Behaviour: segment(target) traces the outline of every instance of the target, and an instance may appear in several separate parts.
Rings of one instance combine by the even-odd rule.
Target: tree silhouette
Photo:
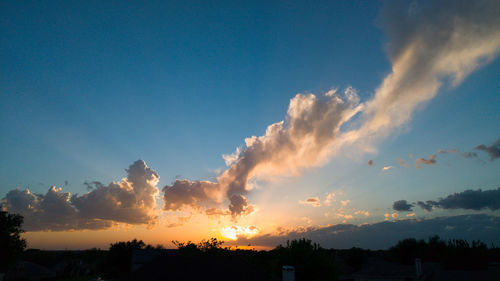
[[[0,271],[5,272],[9,266],[13,265],[16,259],[23,251],[26,246],[26,241],[20,237],[20,233],[24,232],[21,228],[23,221],[23,216],[16,214],[11,214],[7,212],[0,210]]]

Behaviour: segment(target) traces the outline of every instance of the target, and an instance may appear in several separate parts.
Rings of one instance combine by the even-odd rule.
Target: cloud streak
[[[418,107],[434,98],[444,83],[449,80],[452,86],[457,86],[473,71],[494,59],[500,51],[500,20],[497,15],[500,11],[500,3],[496,1],[432,1],[409,9],[406,2],[391,2],[381,14],[381,22],[389,40],[387,47],[389,58],[392,64],[392,72],[385,78],[375,94],[373,99],[367,102],[363,115],[364,121],[359,130],[346,133],[343,137],[344,141],[350,143],[357,142],[365,145],[369,151],[373,142],[387,136],[394,130],[408,122]]]

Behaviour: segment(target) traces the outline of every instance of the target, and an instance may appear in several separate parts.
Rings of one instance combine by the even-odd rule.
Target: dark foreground
[[[219,281],[232,280],[260,280],[265,281],[282,280],[282,265],[291,265],[295,267],[295,277],[297,281],[323,280],[469,280],[500,281],[500,249],[492,245],[488,247],[479,241],[451,240],[446,242],[432,236],[428,241],[407,239],[385,251],[373,251],[354,248],[345,250],[325,249],[307,239],[293,240],[270,251],[234,250],[222,247],[222,242],[213,239],[196,244],[175,242],[179,249],[171,250],[150,246],[136,240],[112,244],[109,250],[94,249],[82,251],[45,251],[30,249],[23,252],[8,270],[3,280],[107,280],[190,281],[215,280]],[[419,258],[422,262],[421,274],[417,276],[414,258]]]

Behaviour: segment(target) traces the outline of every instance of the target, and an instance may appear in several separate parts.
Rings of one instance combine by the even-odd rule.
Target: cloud
[[[218,218],[222,216],[230,215],[230,211],[228,210],[223,210],[216,208],[210,208],[205,210],[205,214],[210,217],[214,217]]]
[[[477,153],[473,152],[465,152],[461,154],[463,155],[462,156],[466,158],[475,158],[477,157]]]
[[[385,171],[395,168],[392,166],[385,166],[381,169],[384,171]]]
[[[229,209],[232,215],[236,214],[241,215],[246,215],[251,214],[254,210],[255,207],[253,205],[249,204],[248,200],[243,196],[241,195],[233,195],[232,197],[231,195]]]
[[[373,160],[370,160],[366,163],[370,166],[374,165],[373,164]]]
[[[430,156],[429,159],[421,158],[416,159],[415,161],[415,165],[417,168],[421,168],[421,165],[419,164],[429,165],[433,165],[437,162],[436,159],[436,155],[434,154]]]
[[[455,148],[451,148],[453,149],[439,149],[438,152],[440,154],[458,153],[459,153],[459,150]]]
[[[63,192],[61,188],[51,187],[45,195],[32,193],[27,189],[23,191],[17,189],[9,191],[2,200],[3,208],[9,212],[18,213],[24,216],[24,227],[27,231],[50,230],[103,229],[118,223],[153,225],[157,223],[155,196],[158,192],[157,185],[159,178],[158,174],[147,166],[144,161],[138,160],[127,168],[127,177],[118,182],[113,182],[108,185],[104,185],[98,182],[92,182],[93,190],[81,196],[76,195],[71,196],[70,192]]]
[[[429,200],[425,202],[420,201],[416,204],[422,208],[427,211],[432,211],[433,208],[450,209],[463,209],[476,210],[489,209],[493,211],[500,209],[500,188],[484,191],[480,189],[476,190],[466,190],[462,192],[451,194],[444,198],[440,198],[438,201]]]
[[[500,20],[498,16],[500,9],[500,3],[496,1],[434,1],[424,3],[417,9],[409,9],[407,2],[392,2],[381,12],[380,21],[389,41],[387,48],[393,71],[386,77],[376,91],[373,99],[366,102],[362,117],[364,121],[359,129],[348,133],[344,136],[346,141],[350,143],[357,142],[370,148],[373,141],[386,137],[395,129],[399,128],[410,120],[415,110],[434,98],[443,84],[449,81],[452,86],[457,86],[473,71],[492,60],[498,55],[500,48]]]
[[[305,201],[299,200],[300,205],[301,204],[308,205],[314,206],[312,207],[317,207],[321,206],[321,203],[318,197],[309,197],[304,200]]]
[[[354,89],[349,87],[341,95],[333,90],[320,97],[310,94],[298,94],[291,99],[285,120],[268,126],[264,135],[258,137],[254,136],[245,140],[245,147],[231,156],[224,156],[230,166],[220,175],[215,182],[205,181],[176,180],[172,185],[168,185],[163,188],[165,205],[163,209],[172,211],[184,208],[196,210],[212,207],[223,202],[230,201],[232,215],[236,217],[245,214],[245,208],[236,204],[240,203],[245,204],[247,199],[241,200],[251,189],[247,182],[254,177],[263,179],[272,178],[278,175],[298,175],[302,170],[325,163],[332,153],[331,148],[339,132],[340,126],[360,110],[359,99]]]
[[[367,217],[371,216],[371,213],[369,211],[359,210],[353,213],[356,215],[365,215]]]
[[[397,160],[399,165],[404,167],[408,168],[410,167],[408,163],[405,162],[402,158],[398,158]]]
[[[489,154],[490,158],[492,161],[498,158],[500,158],[500,139],[499,139],[492,144],[488,146],[483,144],[480,145],[475,147],[475,149],[482,151],[483,151]]]
[[[240,238],[232,243],[235,245],[242,245],[251,244],[257,246],[265,246],[274,247],[280,244],[284,244],[287,240],[298,239],[304,237],[310,239],[326,248],[330,248],[345,249],[353,247],[358,247],[372,249],[385,249],[396,244],[400,240],[412,237],[418,239],[426,239],[430,236],[434,235],[438,235],[445,240],[452,239],[480,240],[488,244],[492,242],[496,244],[500,244],[500,238],[497,233],[500,233],[500,217],[481,214],[477,215],[469,215],[446,217],[440,217],[429,219],[403,219],[395,221],[387,221],[370,224],[357,225],[347,224],[340,224],[324,227],[291,229],[287,231],[281,228],[275,233],[270,233],[258,235],[251,238]]]
[[[327,193],[326,196],[326,200],[325,198],[324,204],[327,206],[331,206],[331,202],[336,200],[335,199],[336,194],[334,193]]]
[[[434,206],[434,202],[436,201],[433,201],[429,200],[425,202],[421,201],[418,201],[417,204],[418,206],[427,211],[432,211],[432,207]]]
[[[406,200],[398,200],[393,203],[393,207],[392,208],[397,211],[412,211],[412,209],[413,205],[408,203]]]

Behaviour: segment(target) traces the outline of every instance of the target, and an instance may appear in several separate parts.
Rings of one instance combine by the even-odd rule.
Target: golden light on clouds
[[[223,227],[220,231],[221,235],[225,238],[233,240],[237,240],[239,236],[240,237],[246,237],[248,238],[254,236],[259,233],[259,229],[257,227],[253,226],[247,226],[243,227],[239,226],[226,226],[228,227]]]

